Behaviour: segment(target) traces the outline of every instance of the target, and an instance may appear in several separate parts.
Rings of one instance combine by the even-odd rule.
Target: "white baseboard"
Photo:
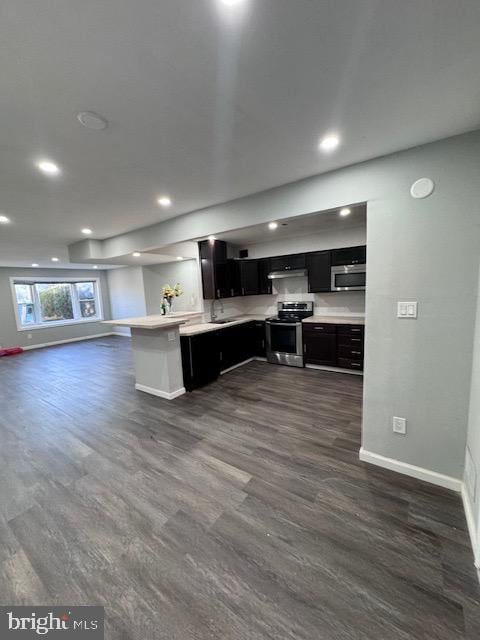
[[[113,335],[126,338],[131,338],[131,336],[130,334],[122,333],[117,331],[113,331],[112,333],[111,331],[111,335]]]
[[[448,476],[423,468],[419,467],[394,459],[383,456],[366,450],[362,447],[359,454],[360,460],[378,466],[439,486],[461,493],[463,482],[459,479]]]
[[[173,392],[167,392],[154,388],[144,385],[136,383],[134,388],[139,391],[165,399],[172,400],[186,393],[186,389],[183,387]]]
[[[306,364],[304,368],[314,369],[333,372],[342,373],[358,376],[363,376],[363,371],[357,371],[343,368],[327,366],[311,364]]]
[[[22,347],[23,350],[29,350],[47,347],[69,343],[99,338],[114,335],[113,332],[109,332],[105,333],[97,334],[92,335],[55,341],[44,343],[32,345]]]
[[[465,483],[462,483],[461,495],[465,513],[467,524],[474,556],[474,562],[478,572],[480,569],[480,541],[475,520],[474,513]]]

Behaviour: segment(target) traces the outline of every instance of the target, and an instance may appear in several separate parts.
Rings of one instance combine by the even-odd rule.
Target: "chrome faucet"
[[[218,317],[215,312],[215,305],[216,301],[214,298],[211,303],[210,314],[211,318],[211,322],[214,322]],[[224,312],[223,303],[224,302],[220,300],[220,310],[223,315]]]

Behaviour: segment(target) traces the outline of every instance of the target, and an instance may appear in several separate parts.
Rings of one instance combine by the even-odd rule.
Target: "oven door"
[[[350,291],[365,290],[366,284],[366,265],[344,265],[344,266],[331,267],[331,291]]]
[[[266,321],[266,339],[267,347],[266,349],[267,361],[278,364],[303,367],[302,334],[302,323],[278,323]]]

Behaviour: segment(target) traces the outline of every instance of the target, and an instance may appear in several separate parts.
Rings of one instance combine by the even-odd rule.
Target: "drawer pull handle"
[[[360,355],[361,355],[361,351],[356,351],[352,350],[351,353],[351,354]]]
[[[359,332],[362,330],[358,328],[353,328],[352,327],[351,332]]]
[[[314,330],[324,330],[324,327],[314,327]]]
[[[361,339],[355,338],[351,338],[351,341],[354,342],[361,342]]]
[[[360,367],[362,366],[358,363],[355,363],[351,362],[350,365],[354,367]]]

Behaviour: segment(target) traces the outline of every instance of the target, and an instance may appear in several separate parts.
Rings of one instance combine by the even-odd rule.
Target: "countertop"
[[[314,315],[303,320],[303,323],[323,323],[340,324],[365,325],[365,316],[351,316],[345,315],[341,316],[325,315],[327,316]]]
[[[224,324],[215,324],[208,322],[197,324],[190,324],[180,327],[179,331],[181,336],[192,336],[208,332],[226,328],[256,320],[264,321],[269,316],[261,315],[247,315],[236,317],[229,322]]]
[[[104,321],[103,324],[107,324],[115,326],[124,326],[134,328],[150,329],[151,330],[167,328],[180,325],[189,321],[196,316],[200,317],[204,314],[201,312],[174,312],[167,315],[161,315],[161,314],[115,320]]]

